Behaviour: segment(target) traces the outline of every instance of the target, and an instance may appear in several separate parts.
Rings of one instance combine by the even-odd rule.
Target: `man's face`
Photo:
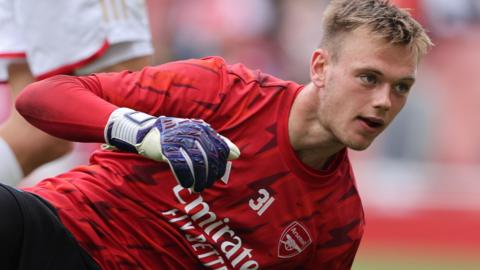
[[[317,116],[322,126],[332,135],[331,139],[350,148],[357,150],[365,150],[377,136],[386,128],[399,112],[406,102],[409,91],[415,80],[417,61],[406,46],[394,46],[374,37],[367,30],[357,30],[344,38],[335,60],[329,58],[324,68],[324,87],[318,88],[319,108]]]

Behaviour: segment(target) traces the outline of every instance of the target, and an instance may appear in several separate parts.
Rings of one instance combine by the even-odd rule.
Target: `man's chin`
[[[365,150],[371,145],[372,141],[364,141],[360,142],[350,142],[346,144],[347,147],[353,150],[357,151],[361,151]]]

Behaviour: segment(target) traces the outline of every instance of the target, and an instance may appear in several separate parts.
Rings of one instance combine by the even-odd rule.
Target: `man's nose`
[[[377,88],[373,95],[373,104],[374,108],[380,109],[386,111],[388,111],[391,107],[391,96],[390,85],[384,83],[381,87]]]

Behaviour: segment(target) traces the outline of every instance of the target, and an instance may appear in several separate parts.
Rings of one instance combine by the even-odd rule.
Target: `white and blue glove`
[[[178,182],[185,188],[192,188],[195,192],[199,192],[206,188],[211,187],[215,181],[221,178],[225,173],[227,161],[239,158],[240,150],[228,139],[220,135],[202,120],[168,117],[162,116],[156,117],[126,108],[119,108],[112,113],[105,128],[105,140],[107,144],[107,148],[112,146],[120,150],[137,153],[154,160],[168,162]]]

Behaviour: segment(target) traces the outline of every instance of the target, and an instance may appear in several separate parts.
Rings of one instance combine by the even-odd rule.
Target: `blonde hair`
[[[373,35],[382,39],[391,44],[409,46],[412,52],[418,59],[422,58],[433,44],[423,27],[409,14],[408,10],[398,8],[389,2],[389,0],[332,0],[325,10],[323,20],[323,37],[321,42],[321,46],[332,51],[333,57],[335,58],[340,46],[342,37],[346,34],[362,27],[366,27]]]

